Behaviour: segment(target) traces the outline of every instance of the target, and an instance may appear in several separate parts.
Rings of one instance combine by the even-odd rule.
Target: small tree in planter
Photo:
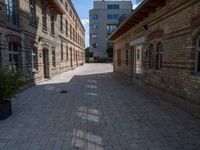
[[[21,88],[21,87],[25,85],[25,81],[22,80],[22,73],[19,71],[11,71],[7,69],[1,69],[0,67],[0,120],[4,120],[8,118],[12,113],[12,107],[10,99],[18,93]]]

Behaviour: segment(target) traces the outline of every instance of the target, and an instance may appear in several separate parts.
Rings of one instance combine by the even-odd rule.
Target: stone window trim
[[[12,43],[16,43],[21,44],[22,40],[22,38],[16,35],[8,34],[7,36],[6,34],[6,39],[8,43],[11,42]]]

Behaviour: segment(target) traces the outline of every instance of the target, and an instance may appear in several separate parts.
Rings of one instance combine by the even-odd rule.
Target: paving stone
[[[119,75],[112,73],[112,64],[87,64],[84,66],[62,74],[28,89],[21,93],[13,101],[13,115],[8,119],[4,121],[0,121],[0,150],[38,150],[95,150],[171,150],[175,149],[188,150],[200,150],[200,121],[187,113],[162,100],[163,98],[148,92],[145,88],[126,80]],[[59,92],[66,89],[68,92],[63,94]]]

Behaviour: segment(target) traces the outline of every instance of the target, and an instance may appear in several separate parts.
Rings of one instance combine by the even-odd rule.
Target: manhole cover
[[[64,94],[68,92],[67,90],[63,90],[59,92],[62,94]]]

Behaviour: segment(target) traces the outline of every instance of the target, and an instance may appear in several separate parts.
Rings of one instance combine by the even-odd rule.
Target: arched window
[[[158,70],[162,68],[162,61],[163,57],[162,59],[163,55],[162,57],[163,53],[162,46],[161,42],[159,42],[156,47],[156,56],[155,54],[156,58],[156,69]]]
[[[197,57],[196,62],[196,72],[200,73],[200,34],[197,39],[197,52],[196,55],[197,53],[196,59]]]
[[[151,70],[154,66],[154,47],[152,43],[149,47],[149,55],[148,53],[149,59],[149,67]]]

